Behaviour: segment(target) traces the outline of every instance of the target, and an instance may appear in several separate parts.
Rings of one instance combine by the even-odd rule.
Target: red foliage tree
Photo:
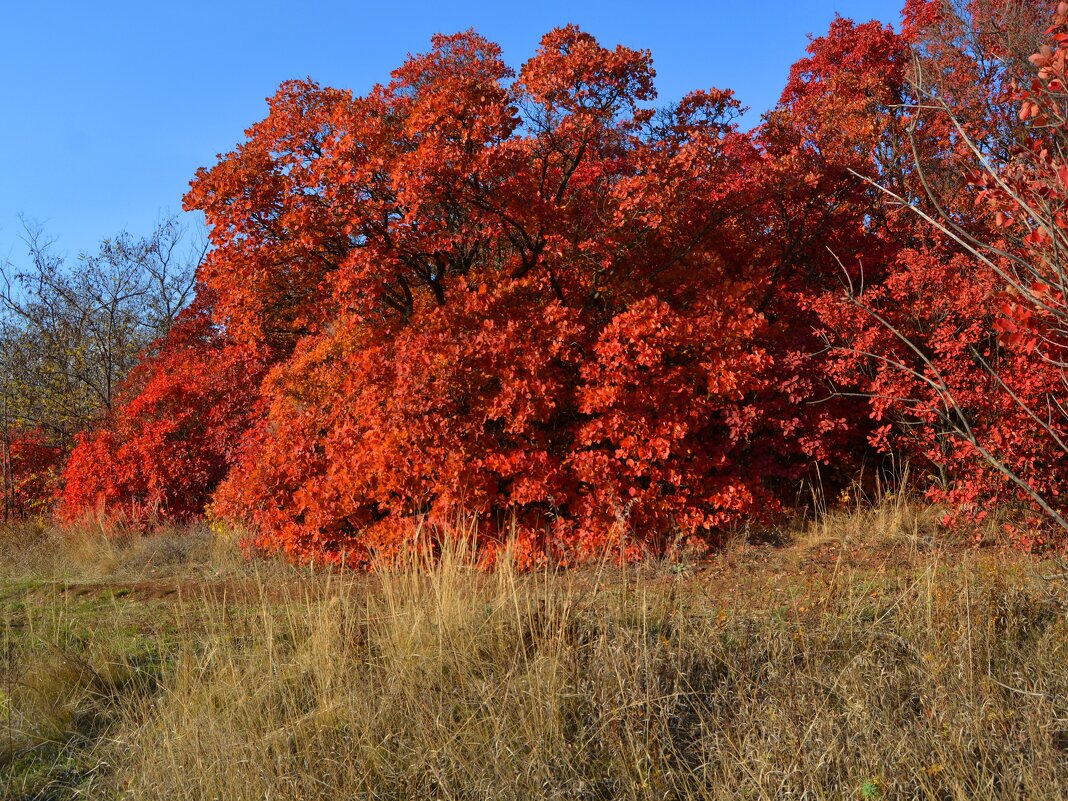
[[[186,520],[201,514],[212,492],[229,468],[238,441],[256,417],[258,388],[267,360],[264,350],[235,344],[212,320],[211,292],[201,290],[194,305],[182,312],[154,354],[146,356],[126,380],[110,417],[95,430],[80,434],[64,470],[64,484],[58,509],[60,516],[70,521],[90,512],[102,512],[145,523],[154,519]]]
[[[253,525],[261,544],[304,556],[347,553],[354,563],[393,548],[408,516],[450,514],[459,506],[483,515],[487,539],[503,536],[502,521],[514,517],[529,557],[582,558],[621,538],[624,552],[773,511],[810,459],[827,454],[819,434],[842,423],[801,407],[800,368],[783,374],[772,353],[788,354],[800,318],[783,314],[772,329],[764,312],[771,261],[761,240],[766,200],[754,180],[765,168],[761,151],[731,124],[739,106],[726,91],[697,92],[659,114],[642,105],[654,98],[650,54],[621,47],[609,51],[574,26],[547,33],[536,56],[514,75],[494,45],[473,33],[436,37],[431,52],[410,58],[385,85],[358,99],[305,82],[285,84],[244,145],[198,176],[186,204],[207,213],[217,244],[204,275],[236,341],[293,348],[265,385],[268,410],[217,495],[215,513]]]
[[[898,247],[901,230],[880,195],[862,176],[879,176],[896,188],[906,184],[908,157],[904,143],[907,118],[901,108],[908,96],[909,44],[888,26],[836,18],[826,35],[812,40],[806,57],[794,64],[779,102],[755,132],[763,157],[758,181],[764,186],[762,256],[769,268],[759,308],[779,331],[772,344],[777,378],[787,386],[795,414],[810,420],[793,435],[811,437],[809,449],[821,456],[837,474],[822,470],[821,479],[852,480],[870,453],[865,442],[869,429],[867,401],[838,391],[825,358],[824,330],[827,304],[837,306],[842,286],[852,280],[880,278]]]
[[[1027,126],[1031,105],[1020,106],[1018,85],[1025,62],[1020,48],[1039,37],[1034,8],[1015,3],[973,2],[960,7],[938,2],[911,2],[906,9],[905,33],[916,53],[902,105],[906,124],[895,140],[907,144],[910,157],[899,181],[879,171],[856,171],[882,188],[893,235],[876,268],[860,274],[860,259],[853,259],[853,283],[845,298],[826,295],[816,301],[828,339],[838,347],[828,370],[840,385],[868,396],[877,427],[871,439],[878,448],[903,452],[928,471],[930,495],[975,520],[1000,503],[1036,503],[1056,520],[1068,473],[1062,441],[1063,361],[1056,336],[1045,336],[1041,348],[1028,330],[1052,331],[1040,297],[1058,290],[1056,260],[1041,232],[1055,229],[1062,190],[1050,141],[1061,135],[1057,126]],[[1030,88],[1042,98],[1034,107],[1058,100],[1040,80]],[[1024,546],[1036,544],[1044,535],[1021,534]]]
[[[301,558],[343,559],[357,566],[400,547],[414,517],[476,512],[487,546],[517,533],[521,560],[575,560],[616,547],[623,556],[776,512],[814,461],[835,465],[842,479],[875,449],[903,452],[925,467],[937,496],[972,508],[1034,489],[1040,499],[1064,492],[1063,431],[1035,410],[1059,404],[1061,289],[1055,264],[1065,169],[1053,144],[1063,128],[1060,49],[1039,52],[1040,77],[1018,113],[1025,44],[1036,16],[1019,2],[909,0],[901,35],[883,25],[838,19],[793,68],[780,103],[750,135],[736,129],[737,102],[725,91],[695,92],[657,112],[650,54],[601,44],[573,26],[552,31],[517,73],[504,64],[497,46],[472,32],[440,37],[363,97],[301,80],[284,84],[243,144],[197,175],[185,204],[206,214],[215,246],[202,268],[199,302],[129,380],[121,406],[100,430],[81,439],[66,472],[65,515],[97,506],[183,518],[203,510],[252,528],[257,544]]]

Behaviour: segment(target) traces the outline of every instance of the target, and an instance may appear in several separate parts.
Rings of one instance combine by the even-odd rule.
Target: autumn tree
[[[267,361],[264,350],[236,347],[212,318],[211,291],[201,288],[193,304],[179,312],[163,337],[157,341],[122,383],[113,407],[100,423],[80,433],[67,462],[58,511],[61,518],[74,521],[87,513],[103,512],[131,523],[185,521],[201,515],[213,489],[226,474],[236,453],[237,444],[258,413],[258,390]]]
[[[1047,285],[1056,260],[1036,248],[1042,232],[1056,227],[1057,183],[1048,178],[1052,164],[1041,161],[1056,150],[1057,126],[1033,125],[1021,110],[1021,87],[1049,102],[1048,86],[1035,83],[1023,54],[1032,52],[1043,35],[1031,4],[912,2],[906,8],[904,34],[914,52],[900,109],[906,122],[900,141],[908,147],[903,181],[894,183],[876,171],[853,170],[856,177],[883,195],[883,209],[895,228],[891,251],[875,271],[855,257],[842,256],[853,269],[846,292],[818,301],[834,355],[829,368],[839,387],[868,397],[877,426],[870,439],[879,449],[903,452],[932,477],[929,493],[973,521],[998,504],[1033,503],[1055,518],[1065,476],[1059,415],[1064,390],[1054,343],[1042,348],[1019,331],[1006,309],[1024,309],[1022,319],[1043,309],[1034,288]],[[1042,541],[1043,534],[1022,530],[1015,533],[1026,547]]]
[[[549,32],[521,69],[509,68],[496,45],[473,32],[439,37],[363,97],[305,80],[285,82],[241,144],[195,176],[185,207],[205,213],[213,245],[198,272],[198,300],[123,384],[105,424],[81,438],[65,475],[64,515],[99,509],[182,518],[201,511],[251,530],[255,544],[294,556],[362,564],[399,548],[414,519],[475,512],[487,555],[512,535],[521,562],[580,560],[610,548],[624,558],[684,537],[714,540],[724,528],[779,511],[815,463],[828,481],[844,481],[879,452],[911,457],[934,497],[975,508],[1046,481],[1040,493],[1060,494],[1060,458],[1026,427],[1037,419],[1055,444],[1068,438],[1038,407],[1056,407],[1055,285],[1027,275],[1050,275],[1060,240],[1040,233],[1057,224],[1058,116],[1045,108],[1060,90],[1055,75],[1019,105],[1026,46],[1035,17],[1028,5],[998,0],[909,0],[901,30],[838,18],[793,68],[780,102],[750,134],[737,129],[740,106],[728,91],[699,91],[657,110],[651,57],[646,51],[605,47],[573,25]],[[976,458],[979,442],[1009,470],[997,480]],[[1037,55],[1047,73],[1055,51]]]
[[[346,554],[354,564],[395,548],[410,516],[442,517],[462,507],[481,515],[486,543],[502,538],[514,519],[524,559],[578,559],[612,545],[630,554],[677,536],[706,536],[746,516],[773,513],[811,459],[827,455],[820,436],[842,421],[798,406],[808,387],[793,371],[780,379],[777,359],[799,318],[787,315],[768,327],[764,194],[754,191],[765,160],[753,140],[733,125],[740,107],[728,91],[697,91],[669,108],[655,111],[652,61],[647,51],[605,47],[576,27],[547,33],[536,55],[515,73],[503,62],[498,46],[471,32],[435,38],[431,52],[409,58],[385,84],[360,97],[305,81],[285,83],[241,146],[198,174],[185,204],[206,213],[214,246],[199,274],[213,297],[214,318],[238,348],[266,348],[275,366],[263,385],[264,414],[251,427],[213,502],[213,514],[253,527],[261,544],[301,557]]]

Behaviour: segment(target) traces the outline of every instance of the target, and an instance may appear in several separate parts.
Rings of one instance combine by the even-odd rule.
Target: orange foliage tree
[[[263,388],[266,413],[243,441],[242,455],[216,494],[214,513],[252,526],[261,544],[304,557],[345,552],[354,563],[394,549],[411,515],[439,518],[461,508],[481,514],[487,543],[500,539],[513,521],[528,558],[579,559],[613,544],[630,553],[675,536],[704,535],[745,518],[774,512],[808,462],[828,455],[821,434],[843,424],[826,410],[802,408],[813,371],[790,344],[801,318],[779,311],[773,328],[765,311],[773,258],[760,234],[767,224],[767,193],[757,189],[767,161],[753,138],[736,130],[737,102],[724,90],[695,92],[667,110],[652,111],[654,70],[648,52],[604,47],[573,26],[547,33],[536,55],[516,73],[504,64],[497,46],[473,33],[435,37],[432,51],[412,58],[363,98],[300,81],[284,85],[243,145],[196,178],[186,207],[205,211],[216,245],[202,273],[229,334],[246,348],[264,344],[282,355]]]

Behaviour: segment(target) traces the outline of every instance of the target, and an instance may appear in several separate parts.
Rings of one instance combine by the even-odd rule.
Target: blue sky
[[[95,248],[97,240],[125,229],[136,235],[149,231],[160,214],[179,211],[183,194],[194,171],[241,140],[245,127],[265,115],[265,100],[284,79],[309,76],[321,83],[363,91],[381,80],[410,53],[425,50],[431,34],[475,28],[503,46],[507,61],[516,67],[532,54],[543,32],[573,21],[605,43],[652,49],[661,101],[671,101],[696,88],[730,87],[756,116],[775,103],[791,64],[804,53],[808,35],[824,32],[836,12],[859,21],[874,18],[896,24],[902,0],[708,0],[704,2],[555,2],[345,2],[159,1],[0,0],[0,260],[24,261],[18,214],[41,222],[68,255]]]

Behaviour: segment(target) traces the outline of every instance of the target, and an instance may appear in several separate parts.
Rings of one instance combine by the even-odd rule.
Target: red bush
[[[157,518],[182,520],[201,515],[212,492],[229,468],[237,443],[256,416],[258,386],[265,369],[264,352],[234,344],[211,319],[210,292],[202,291],[192,307],[182,312],[168,335],[158,346],[158,352],[145,358],[127,379],[114,412],[97,430],[80,434],[66,465],[58,513],[67,520],[100,511],[142,521]]]
[[[64,454],[63,449],[50,441],[40,429],[14,432],[7,444],[7,456],[9,460],[7,495],[5,499],[4,508],[7,514],[16,517],[35,517],[47,514],[51,508],[58,485],[58,479]]]
[[[814,301],[826,334],[836,350],[828,371],[840,387],[869,395],[876,428],[870,439],[879,449],[904,453],[927,478],[930,497],[947,503],[959,519],[979,520],[997,506],[1024,504],[1056,516],[1068,487],[1068,454],[1061,443],[1068,430],[1062,408],[1065,387],[1059,244],[1041,232],[1059,230],[1065,193],[1054,143],[1064,137],[1063,115],[1053,126],[1047,116],[1031,127],[1023,124],[1039,106],[1063,108],[1063,90],[1027,76],[1034,98],[1021,104],[1016,82],[1031,70],[1020,47],[1033,48],[1037,32],[1034,8],[990,2],[972,2],[962,16],[941,3],[913,2],[907,7],[905,31],[918,53],[921,75],[915,77],[907,132],[889,140],[910,144],[911,159],[897,184],[884,173],[874,175],[893,195],[889,207],[892,246],[874,266],[855,255],[848,260],[855,273],[850,297],[826,295]],[[1021,545],[1037,545],[1048,534],[1022,534]]]

